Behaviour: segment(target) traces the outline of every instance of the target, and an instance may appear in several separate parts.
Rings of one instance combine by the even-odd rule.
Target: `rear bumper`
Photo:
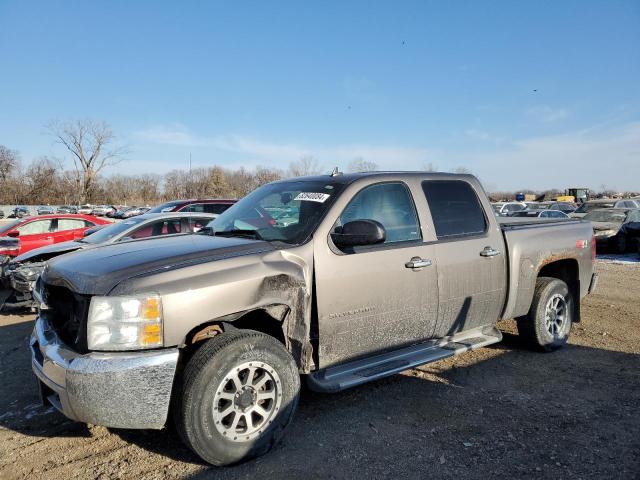
[[[38,317],[31,338],[32,368],[38,380],[43,401],[51,404],[69,418],[77,421],[110,427],[140,429],[161,429],[166,423],[174,378],[178,359],[178,348],[173,348],[146,352],[100,353],[79,354],[66,347],[44,319]]]

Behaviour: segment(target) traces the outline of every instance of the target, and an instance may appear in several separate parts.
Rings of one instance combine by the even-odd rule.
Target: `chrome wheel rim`
[[[548,333],[555,337],[561,336],[567,321],[567,315],[568,309],[566,300],[562,294],[554,294],[549,300],[546,305],[545,314],[545,322]]]
[[[282,396],[280,379],[275,369],[263,362],[246,362],[230,370],[217,388],[213,403],[213,418],[215,426],[219,433],[230,440],[241,442],[251,440],[261,434],[272,422],[279,410],[281,405]]]

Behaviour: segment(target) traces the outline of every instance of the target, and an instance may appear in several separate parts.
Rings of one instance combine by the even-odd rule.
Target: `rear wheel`
[[[227,331],[207,341],[194,355],[185,368],[182,393],[179,406],[176,410],[176,423],[183,440],[203,459],[209,463],[221,466],[240,462],[267,453],[282,435],[285,428],[290,422],[297,406],[300,387],[300,379],[295,362],[282,344],[275,339],[262,333],[248,330]]]
[[[540,277],[537,281],[532,303],[528,314],[516,319],[519,335],[532,347],[547,352],[555,350],[565,345],[569,337],[573,316],[573,298],[565,282],[556,278]]]

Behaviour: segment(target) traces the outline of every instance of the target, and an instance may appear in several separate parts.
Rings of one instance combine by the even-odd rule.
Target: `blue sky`
[[[195,166],[217,164],[230,167],[264,165],[282,168],[303,155],[314,155],[327,170],[337,165],[344,169],[352,158],[363,157],[386,169],[419,169],[430,162],[445,171],[462,165],[480,176],[489,189],[549,188],[581,185],[640,190],[640,1],[460,2],[401,1],[390,2],[164,2],[0,1],[0,143],[20,151],[24,163],[38,156],[64,154],[43,131],[49,119],[91,118],[108,121],[130,152],[118,171],[163,173],[174,168],[187,168],[190,152]]]

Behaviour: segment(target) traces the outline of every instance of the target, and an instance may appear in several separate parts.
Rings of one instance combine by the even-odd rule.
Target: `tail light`
[[[592,261],[595,262],[596,256],[596,240],[595,236],[592,236],[591,239],[592,258]]]

